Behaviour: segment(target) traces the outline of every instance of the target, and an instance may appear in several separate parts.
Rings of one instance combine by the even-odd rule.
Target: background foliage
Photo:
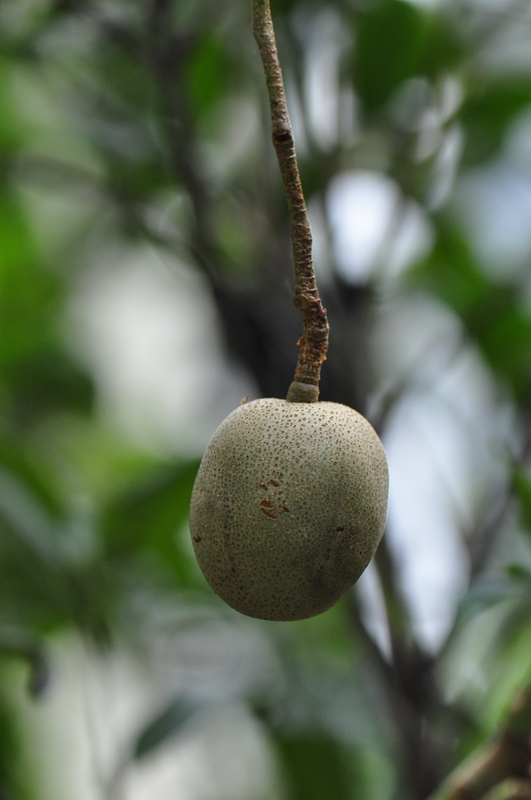
[[[498,727],[511,697],[529,679],[531,563],[531,320],[530,307],[531,229],[531,13],[527,2],[452,0],[420,5],[399,0],[277,0],[272,4],[307,199],[315,235],[318,277],[332,327],[321,398],[349,404],[369,416],[389,447],[392,483],[409,492],[410,517],[392,497],[389,532],[365,583],[324,616],[289,626],[246,620],[218,603],[197,570],[186,538],[187,506],[202,445],[241,394],[284,397],[293,373],[300,322],[290,300],[291,262],[287,212],[270,142],[261,65],[251,35],[249,3],[242,0],[2,0],[0,15],[0,798],[19,800],[53,797],[141,797],[420,800]],[[185,352],[174,383],[161,381],[158,390],[168,404],[136,416],[123,400],[143,381],[140,353],[147,322],[128,318],[124,336],[140,377],[128,385],[113,349],[130,265],[147,264],[172,296]],[[418,571],[433,569],[440,527],[454,548],[441,566],[448,575],[446,596]],[[175,436],[143,429],[138,420],[154,417],[175,412]],[[437,496],[427,493],[421,476],[440,458]],[[180,421],[171,392],[188,396],[188,415]],[[413,518],[421,521],[422,539],[409,539],[404,531]],[[421,614],[431,603],[445,606],[438,623]],[[413,434],[416,423],[429,426],[422,448]],[[193,377],[203,362],[211,379]],[[376,217],[362,213],[378,200]],[[93,328],[82,323],[89,305]]]

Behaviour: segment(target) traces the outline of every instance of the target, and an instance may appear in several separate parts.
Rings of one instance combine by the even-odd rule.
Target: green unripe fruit
[[[361,575],[374,554],[385,527],[388,495],[388,470],[385,452],[377,435],[365,418],[347,406],[328,402],[301,403],[269,398],[242,405],[228,416],[214,434],[206,450],[193,489],[190,512],[190,527],[195,552],[202,572],[213,590],[229,605],[244,614],[267,620],[294,620],[307,618],[330,609]]]

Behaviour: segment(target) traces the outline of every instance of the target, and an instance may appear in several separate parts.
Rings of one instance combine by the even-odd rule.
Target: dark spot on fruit
[[[282,505],[280,506],[283,511],[289,513],[289,509],[284,505]]]
[[[196,536],[195,538],[194,536],[194,540],[197,544],[198,543],[201,541],[201,537],[200,536]]]
[[[275,488],[279,486],[279,483],[276,481],[272,479],[268,482]]]
[[[263,513],[270,518],[275,519],[276,519],[276,515],[262,507],[261,509],[262,513]]]
[[[264,499],[260,501],[260,505],[262,508],[266,508],[269,509],[273,508],[271,501],[268,499]]]
[[[336,532],[343,532],[345,529],[342,527],[336,527]]]
[[[267,491],[267,486],[263,483],[260,484],[260,485],[263,490],[266,491]]]

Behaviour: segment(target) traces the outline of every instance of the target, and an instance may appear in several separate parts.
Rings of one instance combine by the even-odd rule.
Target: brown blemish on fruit
[[[268,517],[272,519],[276,519],[276,515],[266,509],[262,507],[261,506],[261,511]]]
[[[198,543],[202,540],[200,536],[196,536],[195,538],[194,536],[194,540],[197,544]]]
[[[261,483],[260,486],[264,491],[267,491],[267,487],[265,483]]]
[[[271,509],[274,507],[269,499],[264,499],[260,501],[260,506],[263,508]]]
[[[336,527],[336,532],[343,532],[344,530],[344,528],[342,527]]]
[[[276,481],[272,479],[268,482],[274,487],[277,488],[279,485],[280,484]]]

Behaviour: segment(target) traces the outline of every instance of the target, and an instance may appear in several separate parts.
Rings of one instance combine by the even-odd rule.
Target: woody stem
[[[272,140],[276,152],[289,209],[295,276],[293,302],[303,315],[303,335],[299,341],[300,349],[294,379],[287,396],[288,401],[299,402],[314,402],[318,400],[321,366],[327,354],[329,328],[326,312],[322,304],[316,284],[312,254],[312,237],[300,177],[294,145],[294,138],[288,112],[270,8],[269,0],[253,0],[253,33],[259,49],[264,68],[271,112]]]

